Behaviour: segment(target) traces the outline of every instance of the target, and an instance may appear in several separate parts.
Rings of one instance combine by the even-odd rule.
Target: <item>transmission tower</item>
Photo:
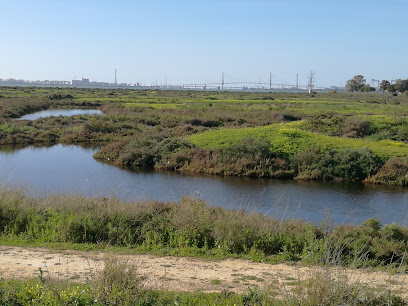
[[[313,70],[311,70],[309,75],[309,79],[307,87],[310,95],[310,93],[311,93],[314,87],[313,82],[314,84],[315,76],[316,72]]]
[[[224,88],[224,72],[222,72],[222,84],[221,82],[222,86],[222,91]]]

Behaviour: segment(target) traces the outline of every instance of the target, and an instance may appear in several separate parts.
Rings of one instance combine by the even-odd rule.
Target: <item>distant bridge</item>
[[[269,89],[305,89],[305,87],[301,87],[294,85],[283,84],[259,82],[227,82],[223,83],[202,83],[182,84],[178,86],[188,89],[205,89],[203,90],[214,89],[220,90],[229,89],[242,89],[246,87],[249,89],[253,88],[266,90]],[[236,86],[241,85],[243,86]]]

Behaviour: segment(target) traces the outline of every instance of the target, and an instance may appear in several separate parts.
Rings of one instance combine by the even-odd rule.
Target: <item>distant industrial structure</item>
[[[294,92],[326,92],[334,90],[341,91],[345,91],[344,87],[339,87],[333,86],[329,88],[319,87],[315,86],[315,71],[310,72],[307,86],[299,86],[299,74],[296,74],[296,84],[292,85],[272,82],[272,73],[269,73],[269,82],[262,82],[262,79],[258,82],[252,82],[234,81],[226,82],[224,72],[222,72],[220,82],[208,83],[198,83],[173,85],[167,84],[167,76],[165,84],[158,84],[157,82],[147,85],[137,82],[130,84],[117,82],[117,68],[114,71],[114,83],[106,82],[100,82],[92,81],[88,78],[74,79],[70,81],[39,80],[35,81],[16,79],[0,79],[0,86],[31,86],[54,87],[72,87],[95,88],[118,88],[141,89],[153,89],[176,90],[200,90],[243,91],[271,91]],[[372,82],[379,82],[373,79]]]
[[[310,71],[308,84],[307,87],[309,93],[311,93],[313,91],[314,87],[315,76],[316,72],[312,70],[313,71]]]
[[[132,84],[123,83],[117,84],[118,83],[99,82],[91,81],[87,78],[82,78],[79,80],[64,81],[46,80],[41,81],[39,80],[34,81],[18,79],[8,78],[10,79],[0,79],[0,85],[7,86],[43,86],[48,87],[46,86],[63,87],[132,87],[140,83]]]
[[[80,80],[72,80],[71,83],[73,86],[89,86],[90,82],[89,79],[83,78]]]

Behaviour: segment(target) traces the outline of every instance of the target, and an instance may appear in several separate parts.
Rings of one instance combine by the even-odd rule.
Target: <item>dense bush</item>
[[[257,138],[244,138],[239,142],[229,147],[211,150],[207,149],[189,148],[184,148],[174,154],[169,154],[163,162],[157,165],[158,168],[175,169],[183,171],[190,171],[213,174],[241,176],[268,177],[293,177],[293,171],[288,163],[270,150],[270,144],[267,139]]]
[[[339,130],[339,136],[345,137],[358,138],[362,138],[371,134],[372,133],[371,129],[370,122],[364,119],[362,119],[358,117],[348,117],[343,121]]]
[[[298,170],[298,179],[316,179],[327,180],[340,179],[350,181],[362,181],[374,172],[378,167],[380,163],[379,159],[373,155],[371,151],[367,149],[353,150],[354,149],[342,150],[331,150],[326,152],[322,152],[318,149],[313,148],[309,150],[300,152],[296,155],[295,160]]]
[[[384,164],[376,174],[368,178],[367,182],[391,185],[395,185],[408,186],[408,163],[406,159],[400,158],[391,158]]]
[[[394,224],[382,226],[378,220],[368,220],[360,226],[349,226],[339,225],[330,229],[296,220],[278,220],[257,214],[240,211],[231,211],[216,207],[212,207],[200,200],[185,198],[178,203],[165,204],[154,202],[124,203],[115,199],[54,196],[37,199],[26,196],[22,191],[11,191],[3,188],[0,193],[0,238],[13,240],[54,243],[59,242],[118,246],[148,250],[172,250],[177,253],[187,250],[196,254],[223,254],[223,256],[246,256],[255,260],[263,260],[269,258],[325,264],[353,266],[403,265],[408,239],[408,229]]]

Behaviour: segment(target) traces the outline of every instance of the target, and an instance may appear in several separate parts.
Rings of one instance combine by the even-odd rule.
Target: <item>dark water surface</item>
[[[46,110],[33,113],[25,115],[17,119],[20,120],[35,120],[39,118],[44,118],[54,116],[54,117],[59,116],[64,116],[66,117],[78,115],[100,115],[104,114],[99,110],[93,109],[48,109],[50,110]]]
[[[255,179],[182,174],[171,172],[131,171],[96,161],[91,157],[97,149],[72,146],[56,145],[52,147],[28,147],[20,149],[0,146],[0,181],[10,187],[21,186],[27,187],[36,195],[51,193],[77,193],[89,196],[109,196],[113,195],[126,200],[151,199],[162,201],[179,201],[184,195],[202,198],[210,204],[235,209],[256,210],[264,214],[276,216],[280,218],[300,218],[318,223],[324,218],[325,212],[329,212],[336,223],[349,223],[358,224],[369,218],[380,218],[383,224],[396,223],[408,226],[408,206],[407,189],[400,187],[377,186],[373,185],[299,181],[268,179]]]

